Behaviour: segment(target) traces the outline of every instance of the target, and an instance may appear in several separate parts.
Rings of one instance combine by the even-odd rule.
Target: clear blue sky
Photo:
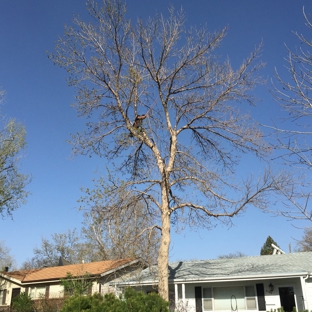
[[[53,233],[61,233],[73,228],[80,228],[82,217],[78,209],[77,199],[81,196],[80,187],[92,186],[92,180],[106,165],[105,160],[80,156],[72,159],[70,145],[66,142],[70,137],[70,133],[74,133],[83,128],[84,122],[77,117],[74,109],[69,107],[74,100],[74,90],[66,85],[66,73],[48,60],[46,52],[54,50],[54,43],[63,32],[64,24],[70,24],[73,14],[78,14],[82,17],[87,16],[84,0],[1,0],[0,5],[0,85],[7,93],[2,109],[2,113],[23,123],[26,127],[28,147],[22,162],[21,170],[32,175],[32,182],[28,188],[31,193],[26,204],[13,214],[13,220],[9,219],[0,220],[0,237],[11,250],[12,256],[16,258],[18,266],[33,255],[33,248],[40,245],[42,237],[50,238]],[[286,56],[285,42],[291,48],[300,45],[292,31],[297,31],[312,36],[304,25],[302,10],[304,5],[307,13],[312,15],[312,0],[172,0],[128,0],[128,10],[130,17],[144,19],[157,11],[166,13],[170,2],[176,8],[184,7],[189,25],[207,25],[210,31],[220,30],[225,26],[229,26],[228,34],[220,50],[223,55],[228,55],[234,67],[262,41],[264,45],[261,58],[267,65],[262,75],[269,80],[272,75],[275,66],[283,72],[284,60]],[[256,255],[269,234],[286,252],[290,243],[294,247],[302,235],[302,228],[308,223],[292,223],[285,219],[251,209],[241,216],[234,219],[234,226],[229,228],[219,225],[211,231],[201,230],[197,233],[185,231],[178,235],[173,232],[171,254],[171,260],[203,259],[214,258],[220,255],[238,251],[250,255]],[[263,100],[253,112],[255,118],[268,123],[269,117],[275,119],[279,116],[279,108],[265,87],[257,90],[257,95]]]

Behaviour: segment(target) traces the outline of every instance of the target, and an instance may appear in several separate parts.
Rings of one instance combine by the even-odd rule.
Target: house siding
[[[52,284],[51,286],[50,284],[49,293],[49,297],[47,298],[53,299],[57,298],[61,298],[64,297],[64,287],[62,285],[58,284]]]
[[[1,290],[5,291],[4,292],[4,294],[2,302],[0,302],[0,312],[3,311],[5,311],[5,308],[9,307],[11,303],[11,301],[13,289],[20,289],[21,292],[24,291],[24,288],[17,284],[10,281],[4,280],[0,280],[1,284]]]
[[[303,310],[309,307],[311,311],[312,289],[312,279],[306,280],[307,284],[303,287],[307,292],[306,299],[303,295],[300,279],[299,277],[297,278],[265,279],[238,281],[205,282],[194,283],[185,281],[184,286],[182,282],[169,284],[170,304],[172,311],[176,308],[185,309],[189,312],[197,312],[196,309],[195,288],[197,287],[214,289],[222,287],[240,287],[253,286],[255,290],[255,295],[257,307],[256,309],[237,309],[240,311],[252,312],[259,311],[263,311],[259,305],[256,290],[256,284],[263,284],[264,290],[264,298],[266,306],[264,311],[268,311],[280,308],[281,304],[279,292],[279,288],[288,287],[292,287],[294,290],[294,295],[297,311]],[[135,290],[141,290],[147,293],[154,291],[157,291],[157,287],[150,285],[135,286]],[[226,310],[214,310],[212,311],[225,312],[231,311],[231,306],[230,305]],[[270,282],[274,285],[274,289],[271,294],[269,287]],[[206,312],[203,306],[202,312]]]
[[[285,287],[293,287],[294,291],[294,297],[296,305],[297,311],[300,311],[305,309],[305,302],[300,281],[300,279],[298,278],[295,278],[291,279],[276,279],[271,281],[274,286],[274,290],[273,290],[272,294],[269,293],[267,288],[265,297],[266,299],[266,305],[267,311],[273,310],[281,307],[281,302],[279,293],[279,289]],[[268,285],[268,283],[266,280],[266,285]]]
[[[251,311],[268,311],[283,307],[292,312],[293,305],[299,310],[307,309],[312,312],[312,252],[300,252],[287,254],[259,256],[251,256],[226,259],[222,258],[216,259],[185,261],[172,262],[168,264],[169,282],[169,298],[175,305],[183,303],[188,305],[187,311],[195,311],[195,287],[206,287],[205,295],[209,298],[203,301],[207,308],[221,311],[232,297],[240,298],[237,302],[240,311],[247,311],[246,306]],[[130,279],[123,283],[117,284],[118,287],[124,287],[131,286],[143,291],[148,292],[157,290],[158,276],[158,269],[156,265],[142,271],[138,279]],[[235,287],[249,286],[253,284],[254,290],[247,288],[235,289]],[[214,292],[212,288],[225,287]],[[226,307],[226,311],[230,311],[233,307]],[[269,288],[270,283],[274,286],[273,290]],[[259,287],[257,292],[257,283],[264,286]]]
[[[93,294],[101,292],[101,294],[109,292],[116,293],[117,288],[109,285],[109,282],[116,280],[123,280],[123,275],[127,276],[127,278],[142,268],[139,260],[129,259],[123,259],[119,260],[111,260],[80,264],[46,268],[31,270],[25,270],[10,272],[1,272],[0,279],[1,290],[6,290],[6,297],[4,303],[0,302],[0,309],[10,306],[13,290],[19,288],[21,293],[27,291],[27,293],[33,295],[33,300],[37,301],[42,297],[38,294],[44,294],[45,299],[60,299],[64,297],[64,288],[61,284],[62,279],[66,278],[68,272],[81,272],[84,274],[90,269],[90,276],[92,280],[92,286],[88,292]],[[74,277],[78,275],[72,274]]]
[[[305,304],[305,308],[306,310],[308,306],[311,312],[312,308],[312,278],[309,278],[304,280],[305,284],[306,282],[306,287],[304,297]]]

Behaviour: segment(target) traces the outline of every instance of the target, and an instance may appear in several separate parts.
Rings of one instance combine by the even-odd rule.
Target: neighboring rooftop
[[[248,278],[259,276],[288,276],[292,275],[299,276],[312,273],[312,252],[302,252],[286,254],[261,256],[243,257],[228,259],[221,259],[194,261],[186,261],[174,262],[169,264],[169,281],[173,281],[212,280],[216,280]],[[153,283],[157,282],[157,266],[143,270],[140,277],[140,283]],[[137,282],[133,279],[130,279],[125,282],[131,284]]]
[[[75,264],[43,268],[39,269],[29,270],[24,270],[8,272],[1,272],[3,275],[11,277],[20,281],[23,283],[40,281],[49,280],[58,280],[66,277],[69,272],[73,276],[81,276],[85,274],[89,274],[93,276],[102,274],[119,268],[127,265],[136,260],[134,259],[122,259],[120,260],[116,260],[100,261],[96,262]]]

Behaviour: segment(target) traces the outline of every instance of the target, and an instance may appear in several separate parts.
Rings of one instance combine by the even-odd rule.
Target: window
[[[6,301],[6,290],[0,290],[0,305],[5,305]]]
[[[3,290],[0,290],[0,304],[3,304]]]
[[[247,286],[245,287],[246,299],[246,306],[248,310],[257,309],[256,296],[256,294],[254,286]]]
[[[44,295],[45,297],[46,287],[30,287],[29,292],[29,296],[33,299],[38,299],[43,297]]]
[[[203,288],[203,301],[204,311],[209,311],[213,310],[212,303],[212,289],[210,288]]]

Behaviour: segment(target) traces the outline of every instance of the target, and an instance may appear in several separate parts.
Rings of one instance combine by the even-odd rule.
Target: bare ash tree
[[[10,249],[6,246],[4,241],[0,241],[0,272],[2,272],[6,270],[7,267],[9,270],[13,270],[16,269],[16,262],[15,260],[10,253]],[[5,279],[3,279],[0,275],[0,291],[2,291],[5,287],[6,283]]]
[[[50,59],[69,73],[69,84],[77,88],[76,108],[80,116],[89,118],[85,132],[73,136],[76,153],[96,154],[108,159],[111,172],[107,180],[112,183],[106,195],[113,199],[113,194],[121,189],[126,193],[135,194],[131,198],[134,204],[138,202],[144,203],[144,209],[153,221],[153,225],[141,231],[159,230],[161,235],[158,257],[158,282],[159,292],[163,298],[168,299],[168,263],[171,227],[186,224],[196,227],[211,228],[216,220],[225,220],[238,214],[248,206],[255,206],[265,210],[268,204],[267,192],[276,191],[276,183],[287,183],[287,178],[273,175],[268,170],[260,177],[247,177],[244,181],[239,180],[236,168],[243,153],[250,153],[258,157],[265,157],[269,150],[263,140],[261,132],[249,116],[241,112],[245,110],[244,103],[254,105],[255,101],[250,91],[260,82],[257,72],[264,64],[256,62],[258,48],[234,71],[229,61],[218,58],[216,51],[226,34],[226,29],[211,34],[204,28],[186,28],[184,13],[169,9],[168,18],[158,15],[144,22],[140,20],[134,24],[126,18],[126,6],[120,0],[104,0],[101,7],[91,0],[87,4],[92,20],[87,22],[75,17],[72,26],[65,27],[65,33],[56,45],[56,52],[50,54]],[[121,209],[127,209],[127,205],[116,210],[116,214],[121,214]],[[115,178],[122,176],[122,183],[115,182]]]
[[[304,229],[304,233],[302,239],[298,241],[297,247],[298,249],[298,251],[305,252],[311,252],[312,250],[312,228],[310,227]]]
[[[287,192],[281,191],[287,199],[286,204],[287,209],[281,212],[283,215],[292,219],[306,219],[312,221],[312,209],[310,204],[311,190],[312,148],[312,127],[311,123],[312,109],[312,40],[296,32],[294,33],[300,41],[300,48],[293,50],[287,47],[288,56],[286,68],[288,72],[288,78],[282,77],[276,69],[276,79],[274,89],[274,96],[286,112],[286,117],[282,126],[274,128],[278,138],[278,144],[277,148],[282,150],[280,157],[286,165],[294,170],[298,176],[291,190]],[[303,9],[306,27],[312,31],[312,25],[311,21]]]
[[[6,267],[7,267],[11,270],[15,268],[15,260],[10,253],[10,249],[6,246],[4,241],[0,241],[0,271],[4,271]]]
[[[97,260],[96,256],[93,251],[91,246],[84,241],[76,230],[77,229],[72,230],[68,230],[63,233],[56,233],[52,234],[50,239],[43,237],[42,238],[40,247],[35,247],[33,250],[34,256],[30,259],[25,261],[22,265],[22,269],[29,269],[46,267],[57,266],[61,257],[63,261],[69,264],[75,264],[85,262],[89,262]]]

